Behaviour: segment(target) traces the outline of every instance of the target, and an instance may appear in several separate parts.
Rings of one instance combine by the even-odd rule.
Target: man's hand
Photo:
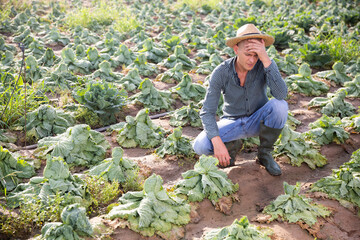
[[[271,60],[268,55],[265,48],[265,41],[262,39],[248,39],[244,46],[244,50],[248,52],[255,52],[259,58],[262,62],[265,68],[269,67],[271,63]]]
[[[213,138],[212,137],[211,141],[213,145],[214,151],[214,157],[215,157],[219,160],[219,164],[224,167],[228,166],[230,163],[230,156],[227,149],[225,145],[219,136],[217,136]]]

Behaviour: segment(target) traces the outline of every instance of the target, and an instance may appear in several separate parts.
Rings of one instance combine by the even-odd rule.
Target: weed
[[[11,97],[12,92],[14,87],[10,86],[0,93],[0,110],[2,118],[1,117],[0,124],[1,127],[7,126],[11,126],[20,118],[25,114],[25,106],[27,112],[32,111],[39,107],[42,104],[48,102],[48,98],[41,93],[34,87],[27,87],[26,92],[26,99],[25,96],[25,89],[22,87],[18,87],[14,92],[13,96]],[[8,106],[5,110],[5,107],[8,102]]]
[[[24,237],[24,234],[28,234],[36,230],[40,230],[43,225],[47,222],[56,222],[61,220],[60,216],[64,206],[61,205],[64,200],[65,200],[66,196],[61,196],[59,192],[52,198],[47,199],[46,205],[40,198],[37,198],[21,202],[19,208],[16,212],[14,211],[10,211],[0,204],[1,211],[6,214],[0,214],[0,222],[2,223],[0,228],[0,232],[12,238]]]
[[[121,191],[120,191],[119,187],[119,183],[116,181],[112,182],[112,183],[107,181],[103,178],[98,176],[88,176],[83,180],[86,182],[88,190],[89,190],[90,194],[91,201],[92,203],[88,210],[89,214],[97,214],[101,212],[104,206],[105,206],[110,202],[116,197],[118,196]]]
[[[192,10],[197,11],[197,9],[199,9],[203,7],[207,7],[212,9],[216,9],[219,10],[219,6],[218,5],[222,2],[224,1],[220,0],[207,0],[209,1],[201,0],[179,0],[175,5],[175,9],[179,9],[180,8],[185,4],[189,6]]]
[[[130,13],[131,12],[124,12],[121,16],[117,16],[113,25],[113,28],[121,33],[129,32],[129,31],[138,27],[139,25],[139,23],[136,18],[133,17]]]
[[[359,40],[342,38],[343,37],[337,37],[325,40],[325,44],[328,45],[329,49],[328,51],[329,53],[332,57],[334,61],[343,61],[346,65],[349,61],[358,59],[360,56],[360,42]]]
[[[129,171],[128,170],[126,179],[125,184],[122,185],[123,189],[124,192],[133,191],[141,191],[143,188],[143,183],[142,185],[143,180],[141,178],[139,174],[139,169],[135,170],[137,171]]]
[[[104,125],[101,122],[101,120],[96,113],[92,111],[85,107],[80,107],[76,110],[75,114],[75,118],[78,122],[87,124],[88,125],[92,128],[97,128]]]
[[[135,17],[130,12],[126,5],[121,2],[116,2],[96,1],[94,4],[97,6],[89,7],[83,7],[75,10],[72,14],[67,16],[66,23],[67,25],[72,28],[79,25],[90,29],[94,31],[102,29],[102,26],[108,26],[113,25],[114,29],[120,32],[126,32],[132,29],[135,29],[139,24]]]

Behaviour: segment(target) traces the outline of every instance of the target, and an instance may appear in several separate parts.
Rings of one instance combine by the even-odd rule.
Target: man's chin
[[[249,65],[251,66],[248,65],[246,66],[248,71],[252,70],[253,69],[255,65]]]

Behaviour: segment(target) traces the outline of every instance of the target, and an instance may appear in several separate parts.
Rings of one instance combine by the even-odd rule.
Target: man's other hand
[[[220,166],[225,167],[229,165],[230,163],[230,156],[227,149],[225,145],[219,136],[217,136],[213,138],[212,137],[211,141],[213,145],[214,151],[214,157],[216,157],[219,161]]]

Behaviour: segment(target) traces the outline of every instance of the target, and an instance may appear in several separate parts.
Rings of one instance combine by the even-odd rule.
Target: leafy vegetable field
[[[73,0],[63,1],[41,0],[7,0],[0,3],[0,239],[276,239],[360,239],[360,86],[360,1],[332,0],[222,0],[155,0]],[[275,39],[275,44],[267,49],[269,56],[274,59],[288,87],[289,118],[275,146],[274,154],[283,171],[282,176],[272,177],[256,161],[258,138],[246,139],[242,150],[237,156],[234,168],[218,169],[218,160],[210,156],[198,156],[192,151],[191,142],[202,130],[199,114],[211,71],[224,60],[234,56],[233,50],[225,45],[225,38],[234,37],[238,28],[247,23],[252,23]],[[216,114],[221,117],[222,99]]]

